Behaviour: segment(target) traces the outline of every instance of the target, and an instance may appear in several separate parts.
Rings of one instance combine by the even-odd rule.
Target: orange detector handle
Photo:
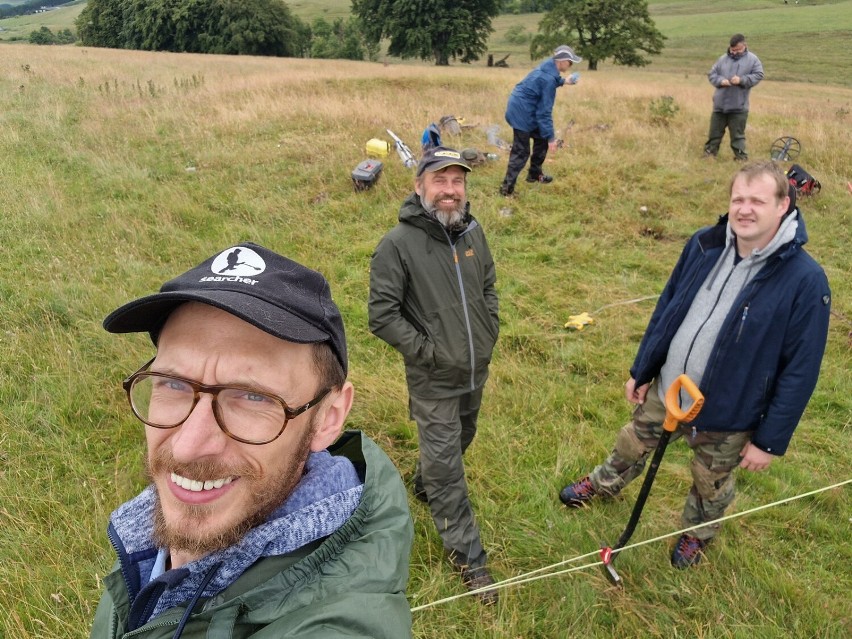
[[[664,430],[671,432],[675,431],[679,423],[689,423],[698,415],[703,406],[704,396],[692,380],[685,374],[680,374],[670,386],[665,395],[665,401],[666,415],[663,426]],[[689,396],[693,399],[693,403],[688,411],[683,411],[680,407],[679,395],[681,390],[685,390]]]

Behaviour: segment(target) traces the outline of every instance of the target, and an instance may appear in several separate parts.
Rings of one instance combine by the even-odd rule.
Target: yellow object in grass
[[[569,321],[563,326],[566,328],[572,328],[576,330],[583,330],[586,325],[594,323],[594,319],[586,311],[578,315],[573,315],[569,316]]]

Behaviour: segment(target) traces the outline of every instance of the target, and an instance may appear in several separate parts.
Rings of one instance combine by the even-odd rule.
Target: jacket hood
[[[774,254],[782,258],[788,257],[793,252],[797,251],[807,243],[809,238],[807,233],[804,219],[801,210],[796,207],[785,215],[782,221],[782,227],[791,220],[795,220],[796,224],[795,233],[792,240],[780,247]],[[727,240],[727,234],[729,215],[725,213],[719,217],[717,224],[700,232],[699,242],[705,249],[717,246],[724,245]]]

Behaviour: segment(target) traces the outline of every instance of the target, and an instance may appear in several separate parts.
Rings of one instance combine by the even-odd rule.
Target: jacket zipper
[[[750,303],[747,302],[744,307],[740,322],[740,324],[735,341],[735,343],[738,343],[742,334],[743,329],[745,324],[749,309]]]
[[[455,242],[453,242],[447,230],[441,225],[442,230],[452,251],[453,262],[457,277],[463,310],[468,341],[470,368],[470,391],[475,390],[475,359],[473,337],[470,322],[466,294],[457,252]],[[471,225],[455,239],[457,243],[467,232],[471,230]]]
[[[107,532],[109,540],[119,560],[121,573],[131,602],[139,592],[134,592],[129,578],[127,572],[129,568],[126,564],[126,553],[124,553],[117,540],[116,533],[111,523],[109,524]]]

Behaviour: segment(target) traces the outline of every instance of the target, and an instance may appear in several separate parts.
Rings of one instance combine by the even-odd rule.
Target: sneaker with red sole
[[[682,534],[677,543],[672,553],[671,560],[671,565],[679,569],[685,569],[700,563],[704,551],[710,540],[702,540],[696,537],[686,534]]]
[[[599,494],[592,484],[588,475],[575,482],[563,488],[559,495],[559,497],[563,504],[572,508],[579,508],[585,505]]]

